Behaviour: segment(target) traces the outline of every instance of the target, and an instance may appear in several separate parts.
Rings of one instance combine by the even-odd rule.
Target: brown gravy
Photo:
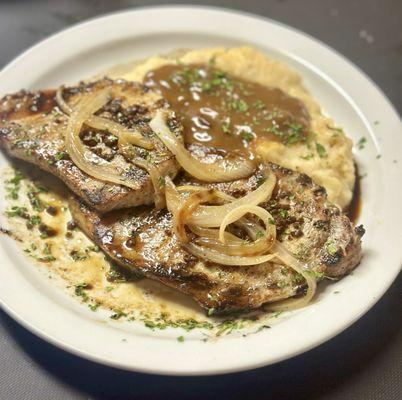
[[[211,66],[195,65],[179,65],[163,66],[148,73],[143,80],[146,85],[160,93],[170,104],[177,114],[184,127],[186,143],[197,143],[228,151],[242,152],[248,155],[252,155],[251,146],[254,139],[260,135],[289,145],[306,140],[310,119],[307,109],[301,101],[288,95],[278,88],[272,88],[234,77]]]
[[[355,175],[356,175],[354,187],[352,200],[346,210],[346,214],[349,218],[354,224],[356,223],[360,216],[361,210],[361,178],[359,174],[358,167],[355,163]]]

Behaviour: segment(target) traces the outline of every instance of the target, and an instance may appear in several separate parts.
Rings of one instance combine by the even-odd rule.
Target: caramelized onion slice
[[[97,179],[118,184],[137,189],[139,183],[131,181],[125,174],[129,171],[125,171],[115,165],[113,165],[88,150],[83,144],[79,136],[80,131],[84,123],[88,120],[91,115],[106,104],[110,99],[110,90],[105,89],[91,95],[86,96],[72,113],[70,117],[67,125],[65,142],[67,151],[72,160],[77,167],[89,175]]]
[[[92,128],[107,131],[118,137],[118,144],[119,148],[128,144],[139,146],[146,149],[151,149],[154,147],[151,141],[143,137],[138,130],[131,130],[114,121],[91,114],[85,122],[85,124]],[[60,109],[67,115],[71,116],[74,110],[64,101],[62,93],[64,87],[60,87],[56,93],[56,101]]]
[[[255,190],[249,193],[245,196],[223,205],[215,206],[206,206],[200,205],[192,214],[189,218],[188,224],[195,225],[201,227],[219,227],[228,213],[242,205],[256,205],[269,200],[276,183],[276,176],[271,172],[266,177],[265,181]],[[180,195],[174,186],[170,192],[171,193],[166,193],[168,210],[173,213],[179,206],[181,199]]]
[[[185,249],[194,255],[204,260],[227,266],[248,266],[261,264],[270,261],[276,257],[275,254],[272,254],[246,257],[242,256],[233,256],[221,253],[215,250],[203,247],[200,246],[194,243],[188,243],[183,245]]]
[[[228,225],[233,223],[242,218],[246,213],[251,213],[259,217],[263,222],[265,226],[265,230],[260,232],[261,236],[267,238],[268,236],[272,244],[276,238],[276,231],[275,227],[272,223],[273,219],[270,213],[266,210],[261,207],[257,206],[249,205],[242,205],[230,211],[224,218],[221,223],[219,230],[219,240],[225,245],[225,239],[224,234],[225,230]]]
[[[215,198],[214,190],[210,189],[204,189],[203,191],[199,191],[191,194],[179,205],[179,207],[172,212],[173,216],[173,230],[176,235],[182,243],[188,243],[188,238],[185,229],[185,225],[188,219],[190,214],[198,207],[200,203],[211,201]],[[165,181],[166,190],[165,191],[166,199],[168,202],[170,198],[178,196],[178,194],[173,183],[170,178],[167,177]]]
[[[287,311],[297,309],[303,307],[308,304],[315,295],[317,284],[315,279],[310,272],[306,264],[303,263],[298,260],[292,255],[286,249],[280,242],[276,242],[271,249],[276,255],[285,265],[291,268],[296,272],[303,276],[307,285],[307,290],[305,295],[301,297],[291,298],[272,303],[267,306],[268,309],[274,311]]]
[[[200,245],[220,252],[228,255],[251,256],[260,255],[267,252],[273,244],[276,238],[276,231],[275,226],[271,224],[272,217],[269,212],[262,208],[257,206],[240,206],[228,214],[222,222],[219,230],[203,228],[197,228],[204,234],[193,242]],[[247,213],[253,213],[263,220],[266,228],[261,228],[254,239],[255,241],[251,243],[226,232],[225,233],[226,226],[234,222],[243,217]],[[250,222],[250,225],[253,226],[254,222]],[[208,236],[205,236],[205,231],[207,231]],[[237,239],[233,241],[233,236]]]
[[[247,177],[251,175],[255,169],[254,163],[249,160],[241,158],[234,161],[222,160],[218,162],[209,164],[204,163],[193,157],[175,135],[171,132],[164,119],[163,113],[158,110],[155,116],[150,123],[150,127],[154,132],[166,146],[175,156],[182,168],[192,176],[206,182],[225,182]]]
[[[188,225],[189,229],[194,233],[200,237],[199,239],[214,239],[214,242],[219,242],[219,231],[218,229],[214,229],[204,228],[193,225]],[[243,244],[244,240],[236,236],[229,232],[224,232],[225,238],[226,243],[231,244]]]
[[[150,176],[154,189],[155,194],[155,198],[154,200],[156,209],[163,209],[166,204],[164,193],[164,179],[165,179],[158,169],[157,166],[139,157],[134,157],[129,160],[134,164],[142,168],[147,171]]]

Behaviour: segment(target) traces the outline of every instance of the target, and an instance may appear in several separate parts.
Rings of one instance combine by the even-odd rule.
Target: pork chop
[[[102,216],[88,207],[75,197],[70,200],[70,207],[73,217],[80,228],[114,260],[121,265],[191,296],[204,308],[222,313],[254,309],[265,303],[287,298],[303,292],[305,288],[304,281],[291,270],[277,262],[245,267],[230,267],[202,261],[183,249],[172,231],[172,216],[167,210],[156,210],[150,207],[139,207],[127,210],[115,211]],[[359,263],[361,256],[361,237],[364,232],[362,226],[355,229],[347,217],[335,206],[327,202],[325,189],[314,184],[310,178],[271,163],[270,167],[278,179],[272,198],[264,205],[273,215],[278,232],[278,238],[288,250],[298,258],[308,263],[312,272],[318,277],[325,276],[338,278],[349,272]],[[207,185],[211,187],[216,187],[236,197],[242,196],[255,189],[261,182],[264,166],[260,166],[257,172],[249,178],[233,182]],[[177,183],[199,183],[188,177],[182,176]]]
[[[4,97],[0,101],[0,146],[12,156],[32,163],[60,178],[67,186],[90,206],[101,212],[122,208],[154,203],[154,189],[150,177],[146,171],[126,161],[124,157],[118,153],[116,137],[105,131],[100,131],[84,126],[80,135],[86,147],[107,161],[115,162],[129,170],[131,181],[134,181],[137,187],[131,188],[98,180],[81,171],[72,161],[65,150],[64,137],[68,118],[57,106],[55,89],[42,91],[21,91]],[[151,92],[144,85],[120,80],[113,81],[107,78],[91,83],[83,83],[63,90],[63,97],[69,106],[73,106],[84,96],[110,86],[115,97],[99,111],[97,115],[113,120],[130,129],[139,129],[144,137],[152,137],[153,133],[148,124],[156,111],[162,107],[166,108],[166,104],[160,96]],[[174,177],[180,168],[173,156],[166,150],[163,156],[153,157],[157,150],[149,150],[147,156],[154,159],[160,173]],[[177,135],[181,135],[179,125],[171,126]]]

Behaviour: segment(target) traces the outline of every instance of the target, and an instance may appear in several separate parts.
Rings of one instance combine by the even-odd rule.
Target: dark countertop
[[[330,341],[302,355],[275,365],[248,372],[223,376],[194,378],[161,377],[125,372],[89,362],[58,349],[31,334],[0,311],[0,400],[49,399],[155,399],[159,398],[192,399],[271,399],[382,400],[398,400],[402,398],[401,362],[402,354],[400,276],[377,305],[351,327]],[[272,18],[304,31],[326,43],[347,57],[371,77],[385,93],[401,114],[402,106],[402,1],[376,0],[340,1],[333,0],[223,1],[193,1],[192,4],[207,4],[238,9]],[[91,1],[65,0],[55,1],[1,0],[0,5],[0,68],[35,42],[71,24],[103,13],[136,6],[166,4],[166,1]],[[186,2],[174,1],[179,5]]]

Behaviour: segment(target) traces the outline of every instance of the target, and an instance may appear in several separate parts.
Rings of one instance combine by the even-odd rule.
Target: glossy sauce
[[[346,214],[349,218],[354,224],[356,223],[360,216],[361,210],[361,180],[358,169],[358,167],[355,163],[355,175],[356,175],[354,188],[352,200],[346,210]]]
[[[192,65],[167,65],[149,72],[144,79],[144,83],[161,94],[176,112],[184,127],[185,139],[186,143],[197,143],[228,151],[241,152],[251,155],[252,144],[258,135],[289,145],[306,140],[310,119],[307,109],[301,101],[288,95],[279,89],[267,87],[231,76],[210,66]]]

